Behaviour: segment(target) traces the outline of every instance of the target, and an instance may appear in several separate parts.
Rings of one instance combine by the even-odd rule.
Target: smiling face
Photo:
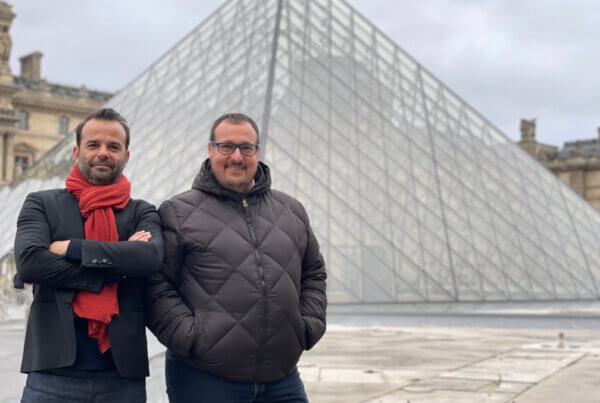
[[[124,128],[118,121],[91,119],[82,127],[80,145],[73,148],[73,155],[81,173],[92,185],[107,185],[115,182],[119,179],[126,164],[129,158],[129,152],[126,148],[126,133]]]
[[[254,176],[258,166],[259,152],[252,156],[244,156],[237,147],[231,155],[225,155],[219,152],[217,146],[209,145],[209,157],[213,173],[218,182],[224,187],[239,193],[244,194],[248,192],[252,189]],[[239,123],[232,123],[228,120],[224,120],[215,128],[214,135],[214,141],[218,143],[249,144],[256,144],[257,140],[257,135],[252,126],[249,122],[243,121]]]

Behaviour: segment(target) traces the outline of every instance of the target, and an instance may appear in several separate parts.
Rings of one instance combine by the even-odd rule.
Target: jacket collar
[[[223,187],[216,179],[211,168],[210,160],[206,159],[203,163],[199,172],[195,178],[192,185],[192,189],[194,189],[213,194],[218,196],[222,196],[234,199],[239,199],[242,195],[232,190]],[[264,163],[259,161],[256,173],[254,177],[255,185],[245,196],[250,196],[260,194],[269,191],[271,187],[271,179],[269,167]]]

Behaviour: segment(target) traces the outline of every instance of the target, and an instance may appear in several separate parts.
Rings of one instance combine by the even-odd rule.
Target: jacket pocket
[[[195,308],[193,309],[194,321],[194,339],[190,351],[192,356],[197,358],[201,356],[204,352],[204,348],[206,332],[206,323],[207,311]]]
[[[206,323],[206,319],[207,313],[205,310],[197,309],[199,308],[194,308],[194,319],[196,327],[196,331],[195,333],[197,338],[202,339],[205,337]]]
[[[304,351],[306,348],[307,343],[306,336],[306,325],[304,319],[301,314],[299,308],[296,316],[297,318],[297,323],[294,327],[296,334],[300,346]]]

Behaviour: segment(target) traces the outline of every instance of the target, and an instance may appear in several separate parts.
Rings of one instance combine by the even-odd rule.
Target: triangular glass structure
[[[342,0],[233,0],[226,3],[108,103],[129,119],[132,128],[131,161],[125,172],[133,183],[133,195],[157,203],[188,188],[206,154],[210,124],[221,113],[240,110],[256,118],[262,131],[264,160],[272,167],[274,186],[299,198],[307,208],[329,267],[328,291],[331,302],[372,302],[576,300],[600,299],[600,215]],[[0,190],[0,257],[9,251],[13,242],[17,212],[27,192],[61,186],[71,165],[72,138],[68,136],[10,187]]]

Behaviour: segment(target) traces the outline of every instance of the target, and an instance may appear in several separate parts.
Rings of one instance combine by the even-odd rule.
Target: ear
[[[73,149],[73,157],[76,163],[78,163],[78,159],[79,149],[77,146],[74,146]]]
[[[212,145],[209,141],[208,146],[208,150],[209,156],[212,150]]]
[[[130,151],[128,150],[127,149],[126,154],[125,163],[128,163],[130,156]]]

